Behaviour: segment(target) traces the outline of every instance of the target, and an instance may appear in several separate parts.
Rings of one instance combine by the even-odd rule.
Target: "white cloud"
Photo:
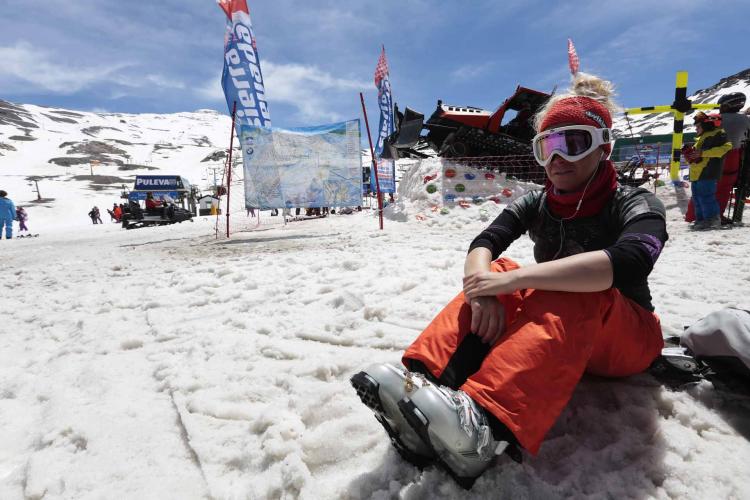
[[[360,81],[337,77],[313,65],[287,64],[277,64],[265,60],[262,64],[267,96],[272,107],[274,102],[289,104],[296,108],[300,119],[318,122],[329,120],[333,121],[343,119],[338,113],[332,111],[333,107],[329,103],[343,96],[349,96],[352,100],[356,100],[356,93],[372,86],[370,82]]]
[[[318,122],[335,121],[345,118],[338,114],[330,104],[343,96],[356,100],[356,93],[372,86],[369,82],[337,77],[312,65],[290,64],[278,64],[264,59],[262,64],[266,93],[273,118],[273,107],[275,103],[290,105],[297,110],[297,120]],[[194,89],[194,93],[201,98],[218,102],[225,102],[219,74]]]
[[[145,82],[155,85],[158,87],[168,89],[179,89],[181,90],[186,88],[186,84],[182,81],[156,74],[149,74],[144,77]]]
[[[194,89],[194,93],[201,98],[211,101],[225,102],[225,97],[221,85],[220,76],[218,75],[211,78],[203,84],[195,88]]]
[[[101,82],[114,80],[116,73],[130,64],[99,65],[88,67],[76,67],[68,65],[63,62],[57,62],[51,54],[22,41],[17,43],[13,46],[0,46],[0,62],[2,62],[2,72],[0,72],[0,86],[7,92],[15,91],[20,92],[31,90],[41,90],[61,94],[71,94],[90,87]]]
[[[139,74],[132,71],[135,64],[125,62],[107,65],[86,66],[66,64],[64,58],[45,50],[40,49],[27,42],[21,41],[12,46],[0,46],[0,61],[2,68],[0,75],[0,88],[7,92],[27,93],[37,91],[66,95],[73,94],[105,83],[110,87],[111,98],[115,99],[135,95],[133,89],[148,89],[151,93],[156,89],[165,90],[183,90],[188,86],[184,81],[155,73]]]
[[[454,70],[450,75],[453,80],[460,81],[472,80],[478,78],[492,70],[495,66],[495,62],[486,62],[479,64],[466,64]]]

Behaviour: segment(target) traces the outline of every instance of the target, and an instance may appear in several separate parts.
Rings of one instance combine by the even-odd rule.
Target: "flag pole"
[[[230,200],[231,178],[232,164],[233,144],[233,140],[235,132],[236,105],[236,101],[233,101],[232,118],[232,123],[230,137],[230,143],[228,159],[227,174],[227,191],[226,214],[227,223],[226,238],[230,238],[230,229],[229,225],[230,221]]]
[[[361,103],[365,121],[369,144],[371,154],[372,168],[374,169],[376,184],[376,191],[378,203],[379,221],[380,230],[383,230],[383,218],[382,195],[380,189],[378,171],[370,131],[368,119],[364,100],[362,92],[359,92]]]

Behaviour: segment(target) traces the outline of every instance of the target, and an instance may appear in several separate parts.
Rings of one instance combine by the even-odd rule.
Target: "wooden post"
[[[360,91],[361,103],[365,121],[371,155],[372,165],[374,172],[376,183],[376,191],[378,203],[379,223],[380,230],[383,230],[383,217],[382,194],[379,185],[379,177],[378,175],[377,164],[374,153],[373,144],[371,138],[370,130],[363,95]]]
[[[230,230],[229,226],[230,220],[230,194],[231,178],[232,164],[233,142],[235,131],[236,105],[236,101],[233,102],[232,119],[232,124],[230,138],[230,144],[227,167],[227,192],[226,215],[226,222],[227,226],[226,233],[226,237],[230,238]]]

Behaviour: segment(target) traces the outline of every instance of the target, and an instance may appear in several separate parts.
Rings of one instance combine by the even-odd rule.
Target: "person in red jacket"
[[[154,212],[161,209],[159,208],[163,205],[159,201],[154,198],[153,193],[148,192],[146,196],[145,204],[146,210]]]
[[[118,204],[114,202],[112,211],[116,222],[120,222],[122,215],[122,210]]]
[[[609,158],[612,148],[612,84],[594,76],[578,73],[570,92],[553,96],[535,117],[534,156],[547,173],[547,185],[512,202],[471,244],[464,265],[463,290],[435,318],[403,354],[402,365],[373,364],[350,379],[362,401],[372,409],[402,457],[420,465],[438,463],[466,488],[502,453],[518,458],[522,448],[535,455],[550,428],[564,409],[584,372],[607,377],[629,376],[647,369],[664,347],[660,326],[651,301],[647,279],[667,239],[664,205],[646,189],[618,185],[615,168]],[[501,254],[526,231],[533,241],[536,264],[522,267]]]
[[[740,113],[746,102],[745,93],[737,92],[724,95],[718,99],[723,127],[733,148],[725,155],[722,175],[717,188],[717,200],[720,206],[720,212],[723,214],[729,202],[732,190],[736,183],[739,172],[742,147],[742,142],[750,137],[750,116]],[[722,216],[722,224],[730,223],[730,220]]]

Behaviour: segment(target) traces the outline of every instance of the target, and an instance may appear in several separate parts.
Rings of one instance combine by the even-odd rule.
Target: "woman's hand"
[[[503,304],[494,297],[478,297],[469,302],[471,309],[471,332],[479,336],[482,342],[492,345],[497,341],[504,331],[505,325],[505,313]]]
[[[517,275],[516,271],[500,272],[482,271],[463,277],[464,293],[468,304],[473,299],[480,297],[489,296],[493,297],[500,294],[509,294],[519,289],[517,285]]]

